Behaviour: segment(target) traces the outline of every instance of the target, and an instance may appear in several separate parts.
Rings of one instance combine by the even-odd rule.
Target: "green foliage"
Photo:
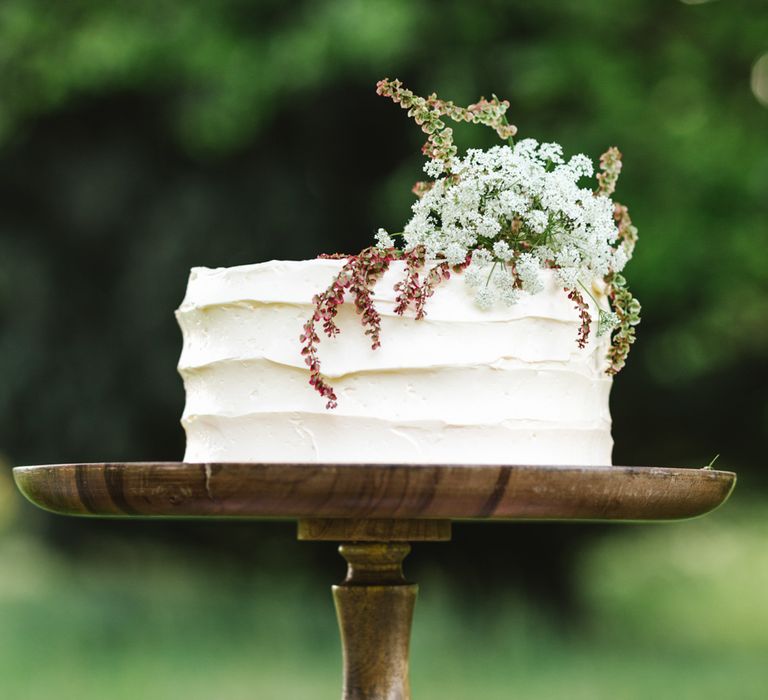
[[[712,516],[677,525],[636,528],[620,537],[610,538],[591,550],[580,564],[582,591],[589,603],[590,618],[595,630],[600,629],[618,642],[630,636],[638,648],[671,642],[682,648],[701,653],[749,653],[768,644],[768,600],[764,594],[768,583],[768,552],[765,546],[768,530],[765,504],[757,500],[742,498],[740,507],[731,502]],[[615,627],[617,619],[626,627],[623,631]]]
[[[631,267],[632,286],[645,305],[645,329],[614,393],[618,458],[637,463],[652,445],[642,433],[657,428],[654,399],[662,389],[691,398],[698,382],[715,380],[729,387],[743,371],[762,372],[768,351],[768,110],[750,93],[750,70],[766,49],[768,10],[743,2],[692,5],[656,0],[558,2],[540,5],[514,0],[491,0],[470,6],[459,0],[411,3],[400,0],[320,0],[290,4],[236,0],[134,2],[7,0],[0,5],[0,140],[3,160],[0,188],[0,361],[9,380],[0,390],[1,441],[14,460],[38,454],[41,436],[56,430],[58,417],[73,412],[67,434],[75,460],[90,443],[95,459],[109,453],[142,457],[173,456],[170,437],[157,426],[174,424],[182,406],[178,380],[172,373],[179,342],[170,313],[180,297],[187,268],[193,264],[230,264],[362,248],[379,226],[396,229],[408,216],[412,178],[420,165],[406,139],[417,139],[373,96],[376,79],[387,72],[464,102],[494,91],[507,97],[522,132],[596,157],[608,142],[621,144],[626,168],[621,192],[644,236]],[[654,461],[687,460],[712,431],[695,425],[685,446],[660,437]],[[49,361],[53,342],[61,364],[92,380],[77,391]],[[119,328],[144,329],[153,351],[138,355]],[[717,445],[730,455],[768,436],[768,423],[761,421],[752,439]],[[490,136],[457,124],[457,143],[490,146]],[[111,405],[102,430],[94,434],[86,405]],[[108,310],[121,315],[107,331],[111,349],[96,353]],[[743,413],[765,415],[766,400],[754,397]],[[120,385],[118,366],[135,373],[130,387]],[[727,414],[720,419],[730,436],[741,434]],[[35,411],[40,430],[20,424]],[[137,417],[136,401],[157,408]],[[725,403],[710,393],[713,416]]]
[[[76,100],[121,90],[163,94],[167,101],[167,115],[178,136],[191,151],[234,149],[250,138],[283,108],[286,99],[297,100],[303,91],[331,84],[334,77],[350,71],[359,75],[404,53],[415,40],[421,12],[403,0],[324,0],[286,5],[272,0],[255,3],[238,0],[207,0],[196,2],[138,0],[130,3],[105,3],[94,0],[52,3],[41,0],[8,0],[0,5],[0,80],[4,97],[0,110],[0,135],[8,139],[31,117],[69,106]]]
[[[759,700],[764,696],[768,569],[765,506],[756,505],[684,524],[627,528],[586,551],[580,571],[580,593],[588,601],[589,614],[581,626],[545,615],[509,587],[503,595],[472,598],[451,584],[453,572],[416,573],[423,556],[417,547],[406,568],[421,584],[412,640],[412,683],[415,696],[425,700],[506,699],[511,695],[550,700],[644,700],[649,697],[707,700]],[[206,561],[138,538],[129,543],[105,542],[104,549],[71,562],[30,536],[17,533],[0,538],[0,558],[14,565],[0,568],[0,671],[8,698],[148,699],[271,698],[338,698],[340,686],[340,651],[328,580],[298,577],[295,570],[260,561],[252,573],[215,559]],[[339,558],[337,579],[344,574]]]

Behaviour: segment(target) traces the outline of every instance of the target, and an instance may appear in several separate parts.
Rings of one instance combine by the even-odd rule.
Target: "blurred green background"
[[[181,338],[173,317],[192,265],[221,266],[361,249],[380,225],[397,231],[409,214],[411,183],[420,177],[420,134],[400,110],[373,93],[377,78],[398,77],[415,89],[466,103],[493,92],[511,101],[510,119],[526,135],[596,157],[611,144],[622,148],[625,167],[616,197],[629,205],[642,239],[626,275],[645,309],[638,342],[612,393],[616,463],[698,467],[720,454],[718,466],[739,471],[740,484],[731,502],[710,518],[666,526],[457,525],[453,544],[416,546],[406,569],[422,586],[413,639],[413,687],[417,699],[768,698],[768,487],[762,450],[768,435],[768,5],[744,0],[555,0],[539,3],[508,0],[318,0],[287,3],[264,0],[138,0],[131,2],[4,0],[0,5],[0,445],[6,464],[0,473],[0,697],[13,699],[90,698],[335,698],[339,691],[339,650],[328,587],[344,570],[332,546],[295,543],[291,524],[130,523],[70,520],[47,515],[22,502],[10,481],[10,465],[74,461],[181,459],[183,390],[175,369]],[[459,145],[485,145],[483,133],[464,128]]]

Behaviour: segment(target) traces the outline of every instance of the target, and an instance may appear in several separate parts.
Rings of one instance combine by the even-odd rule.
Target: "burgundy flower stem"
[[[423,254],[416,253],[414,250],[405,256],[406,269],[405,278],[396,284],[394,289],[397,293],[395,300],[396,304],[394,310],[399,315],[403,315],[420,294],[421,288],[419,274],[424,262]]]
[[[589,308],[582,295],[577,289],[566,290],[568,298],[574,302],[576,310],[578,311],[581,322],[577,338],[577,344],[580,349],[585,349],[590,332],[592,319],[589,312]]]
[[[328,337],[333,337],[341,331],[334,320],[348,292],[352,294],[355,309],[360,316],[365,333],[371,338],[371,346],[374,351],[381,346],[381,316],[374,304],[373,291],[375,285],[389,268],[393,261],[404,260],[406,267],[405,278],[395,285],[396,296],[395,312],[402,316],[412,306],[417,320],[424,318],[426,302],[441,281],[450,277],[451,269],[445,261],[430,269],[422,282],[419,275],[425,264],[425,252],[422,246],[407,252],[394,248],[370,247],[352,256],[324,255],[321,258],[348,259],[326,291],[313,296],[314,312],[304,325],[300,340],[302,347],[301,352],[310,371],[309,384],[327,401],[326,406],[329,410],[337,406],[338,398],[333,388],[322,374],[318,350],[320,339],[316,326],[321,322],[323,331]],[[453,269],[461,270],[466,264]]]
[[[441,281],[449,279],[451,275],[450,267],[447,262],[443,262],[429,271],[417,294],[415,301],[416,320],[420,320],[424,318],[426,314],[425,308],[427,300],[433,295],[436,287]]]

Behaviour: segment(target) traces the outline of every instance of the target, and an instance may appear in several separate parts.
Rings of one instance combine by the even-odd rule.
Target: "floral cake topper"
[[[632,254],[638,237],[626,207],[611,199],[623,164],[619,150],[612,146],[601,156],[594,188],[581,187],[580,181],[595,175],[592,160],[581,153],[565,160],[561,145],[526,139],[513,142],[518,129],[506,120],[509,102],[493,96],[464,108],[433,94],[426,98],[415,95],[398,80],[383,79],[377,85],[377,93],[398,103],[428,136],[422,151],[428,159],[423,170],[432,179],[414,184],[413,214],[400,233],[390,233],[382,228],[376,233],[376,244],[355,255],[321,256],[347,260],[327,290],[313,297],[314,311],[300,338],[311,384],[333,409],[339,400],[320,370],[318,327],[329,338],[340,333],[334,318],[349,293],[374,350],[380,346],[381,318],[373,303],[373,287],[394,261],[405,262],[404,278],[396,284],[395,312],[401,315],[412,309],[416,319],[424,318],[428,300],[439,283],[455,273],[462,275],[480,309],[489,309],[496,304],[513,305],[524,296],[543,290],[542,271],[550,269],[577,311],[581,322],[575,342],[584,349],[594,322],[584,295],[591,297],[598,312],[596,335],[612,334],[606,373],[614,375],[624,366],[639,321],[640,305],[630,292],[621,273]],[[505,143],[485,150],[470,149],[460,158],[446,119],[484,125],[493,129]],[[596,280],[603,283],[608,304],[598,302],[591,291]]]

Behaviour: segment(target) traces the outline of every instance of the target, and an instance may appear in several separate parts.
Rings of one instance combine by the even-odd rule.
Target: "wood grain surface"
[[[345,582],[332,588],[341,637],[343,654],[343,685],[342,700],[410,700],[409,667],[409,649],[412,619],[418,586],[405,580],[402,570],[402,561],[411,549],[407,543],[388,543],[341,544],[339,551],[349,564]]]
[[[698,516],[715,508],[727,499],[737,479],[734,473],[715,470],[643,467],[619,467],[362,464],[162,463],[100,463],[18,467],[13,471],[17,485],[29,500],[45,509],[62,514],[129,517],[344,518],[369,519],[438,519],[671,520]]]
[[[299,541],[368,542],[446,542],[451,540],[451,521],[431,519],[361,519],[345,518],[341,519],[314,518],[312,519],[299,519],[297,534]]]

